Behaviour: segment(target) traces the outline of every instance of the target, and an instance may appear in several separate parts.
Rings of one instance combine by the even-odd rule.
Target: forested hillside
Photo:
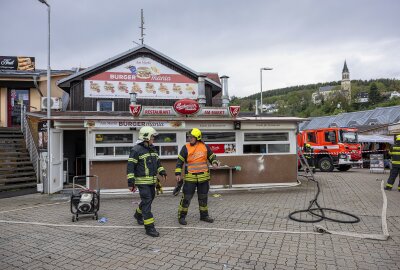
[[[345,112],[351,112],[355,111],[373,109],[377,107],[383,107],[400,105],[400,97],[390,98],[392,92],[396,91],[400,93],[400,80],[392,79],[377,79],[368,81],[358,80],[351,80],[351,99],[350,104],[345,97],[339,94],[328,97],[322,100],[321,104],[314,104],[312,101],[312,93],[317,92],[320,87],[329,85],[334,87],[340,94],[340,81],[289,87],[285,88],[267,91],[263,91],[263,104],[275,104],[277,111],[271,114],[277,116],[315,117],[316,116],[332,115]],[[260,93],[255,91],[256,94],[242,98],[232,97],[230,101],[230,105],[241,105],[241,111],[255,111],[255,100],[260,98]],[[359,92],[369,93],[369,101],[365,103],[359,103],[357,99]]]

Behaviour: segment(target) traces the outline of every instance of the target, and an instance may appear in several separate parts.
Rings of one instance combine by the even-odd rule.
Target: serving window
[[[97,157],[105,156],[110,157],[120,157],[129,156],[130,151],[133,146],[134,139],[134,135],[131,133],[110,133],[100,132],[95,134],[94,155]]]
[[[244,135],[243,150],[243,154],[267,154],[286,153],[290,153],[289,132],[277,132],[273,133],[273,132],[269,133],[263,132],[245,132]]]
[[[177,134],[175,133],[160,133],[156,136],[154,141],[154,145],[158,152],[159,156],[176,156],[178,155],[178,151]]]

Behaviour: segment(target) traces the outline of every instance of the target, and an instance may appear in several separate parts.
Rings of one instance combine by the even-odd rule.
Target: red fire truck
[[[357,129],[353,128],[319,128],[321,129],[303,130],[297,136],[297,141],[300,149],[303,151],[305,144],[310,144],[313,151],[313,154],[315,167],[324,172],[331,172],[336,168],[340,171],[347,171],[355,164],[360,165],[362,162],[361,146],[358,141]]]

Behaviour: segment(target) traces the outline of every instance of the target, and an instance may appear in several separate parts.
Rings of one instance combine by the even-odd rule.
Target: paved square
[[[157,197],[153,205],[153,212],[161,238],[152,238],[144,234],[144,229],[136,224],[132,217],[134,209],[139,201],[138,195],[102,195],[99,216],[108,218],[107,223],[99,223],[88,216],[82,218],[76,223],[72,223],[68,196],[61,194],[48,196],[36,194],[0,200],[0,269],[208,269],[400,269],[400,192],[394,191],[386,192],[388,203],[387,220],[390,236],[389,240],[382,241],[335,235],[314,233],[313,224],[296,222],[287,218],[290,212],[306,208],[316,192],[316,185],[302,178],[302,186],[288,188],[222,193],[220,197],[209,196],[209,206],[211,214],[216,220],[212,225],[199,221],[197,197],[192,200],[187,219],[189,225],[184,229],[177,223],[177,208],[180,198],[167,194]],[[316,179],[320,182],[321,192],[318,202],[321,206],[347,211],[360,217],[361,221],[355,224],[347,224],[324,221],[317,223],[333,231],[351,232],[367,234],[382,234],[381,214],[383,200],[378,179],[386,179],[389,174],[371,174],[366,169],[354,169],[348,172],[316,173]],[[303,214],[301,218],[311,218]]]

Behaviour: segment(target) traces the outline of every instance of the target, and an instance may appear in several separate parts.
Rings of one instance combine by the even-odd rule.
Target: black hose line
[[[341,223],[358,223],[361,219],[355,215],[351,214],[347,212],[335,209],[330,208],[326,208],[320,207],[320,206],[317,201],[318,197],[320,193],[320,189],[319,182],[316,180],[312,178],[310,180],[316,183],[317,187],[317,192],[313,200],[311,200],[309,205],[307,209],[294,211],[289,214],[289,218],[295,221],[307,223],[316,223],[321,221],[325,219],[331,221]],[[325,213],[327,212],[331,212],[338,213],[354,218],[354,220],[343,220],[331,218],[326,216]],[[313,216],[319,217],[316,219],[300,219],[293,216],[300,213],[309,213]],[[315,203],[316,207],[312,208]]]

